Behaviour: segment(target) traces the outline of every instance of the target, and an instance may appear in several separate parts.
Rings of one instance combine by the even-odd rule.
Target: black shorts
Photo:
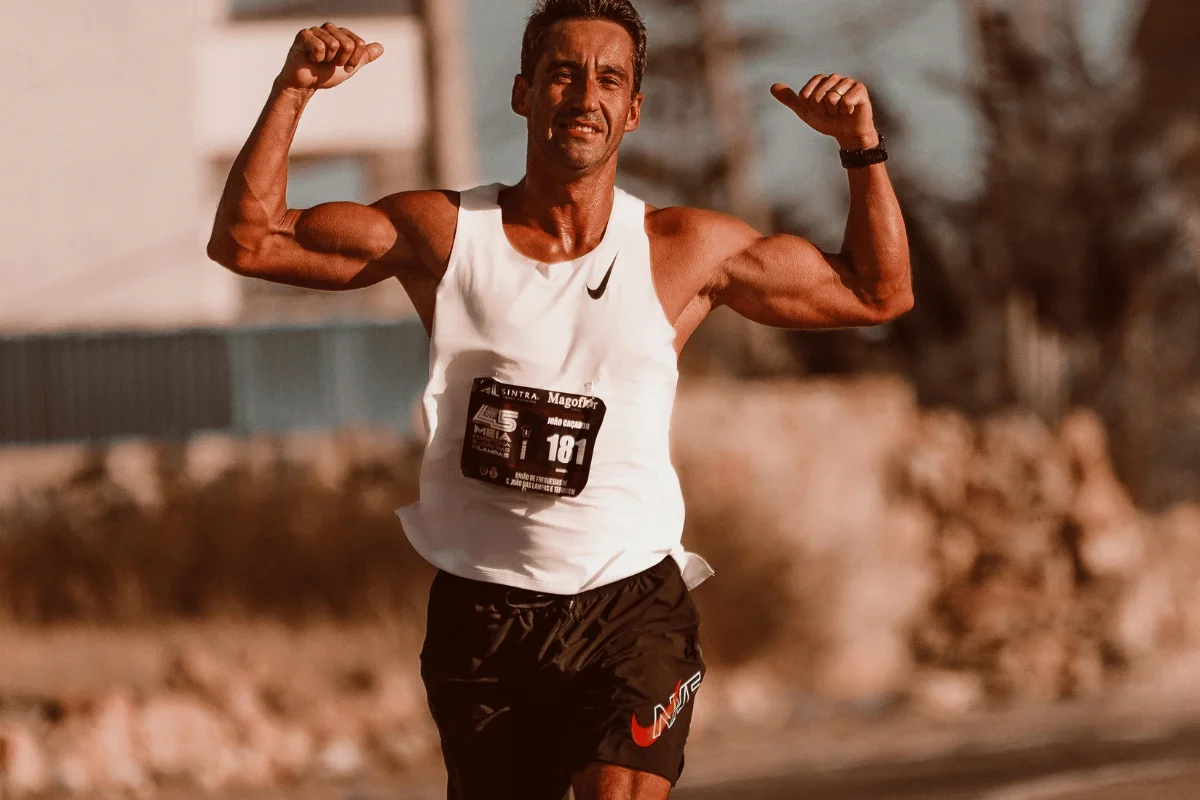
[[[674,559],[668,558],[654,567],[630,578],[573,596],[550,595],[465,579],[439,571],[431,590],[426,638],[421,657],[421,671],[448,770],[448,800],[562,800],[570,784],[570,776],[593,762],[611,763],[678,781],[696,692],[705,674],[698,638],[698,616]]]

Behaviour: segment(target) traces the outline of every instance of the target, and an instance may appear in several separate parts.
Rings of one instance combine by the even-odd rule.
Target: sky
[[[815,73],[838,72],[860,78],[904,116],[907,136],[888,145],[891,156],[918,167],[938,190],[950,196],[968,197],[976,186],[978,153],[971,115],[950,87],[965,74],[968,56],[959,0],[728,0],[728,12],[735,25],[767,27],[784,34],[785,44],[771,59],[745,64],[747,89],[754,100],[756,125],[762,145],[762,169],[765,190],[780,198],[792,198],[819,210],[844,196],[844,177],[837,162],[836,146],[810,130],[768,94],[768,87],[775,81],[801,85]],[[465,0],[482,182],[517,182],[524,172],[524,128],[508,107],[512,78],[518,69],[520,41],[529,0]],[[1079,0],[1092,59],[1100,71],[1119,69],[1138,0]],[[863,38],[844,35],[847,15],[879,30]],[[817,216],[830,231],[843,211],[829,208]],[[655,28],[650,20],[650,59],[654,58]],[[635,135],[654,135],[645,127]]]

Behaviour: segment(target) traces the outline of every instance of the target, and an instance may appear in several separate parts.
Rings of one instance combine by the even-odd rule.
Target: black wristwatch
[[[858,169],[888,161],[888,154],[885,148],[884,136],[880,135],[878,145],[873,148],[849,151],[843,149],[839,151],[842,166],[847,169]]]

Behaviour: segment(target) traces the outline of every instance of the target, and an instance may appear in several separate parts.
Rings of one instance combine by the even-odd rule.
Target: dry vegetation
[[[701,731],[715,722],[780,726],[849,703],[860,709],[907,707],[938,715],[1065,698],[1111,696],[1124,682],[1200,645],[1200,510],[1185,505],[1158,517],[1140,513],[1114,475],[1097,417],[1076,411],[1055,432],[1028,416],[1006,415],[975,424],[952,412],[919,410],[910,388],[897,380],[869,379],[850,382],[692,385],[680,394],[674,450],[689,502],[688,544],[711,559],[719,575],[697,592],[711,672],[695,722]],[[247,441],[203,437],[184,445],[121,444],[107,449],[70,448],[3,452],[0,533],[0,603],[9,625],[0,683],[3,754],[13,789],[123,786],[141,791],[174,780],[253,786],[294,779],[406,768],[436,752],[415,672],[428,569],[406,545],[391,509],[413,497],[419,451],[383,434],[345,433]]]

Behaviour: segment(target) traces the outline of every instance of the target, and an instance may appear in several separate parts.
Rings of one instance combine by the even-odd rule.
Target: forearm
[[[231,266],[252,260],[274,235],[288,235],[294,220],[288,215],[286,196],[289,151],[302,114],[313,92],[282,87],[276,84],[249,138],[234,162],[218,207],[209,252],[216,260]]]
[[[901,209],[884,165],[878,164],[863,168],[847,170],[850,188],[850,207],[842,250],[842,255],[854,275],[857,288],[864,301],[886,307],[911,307],[912,297],[908,241]]]

